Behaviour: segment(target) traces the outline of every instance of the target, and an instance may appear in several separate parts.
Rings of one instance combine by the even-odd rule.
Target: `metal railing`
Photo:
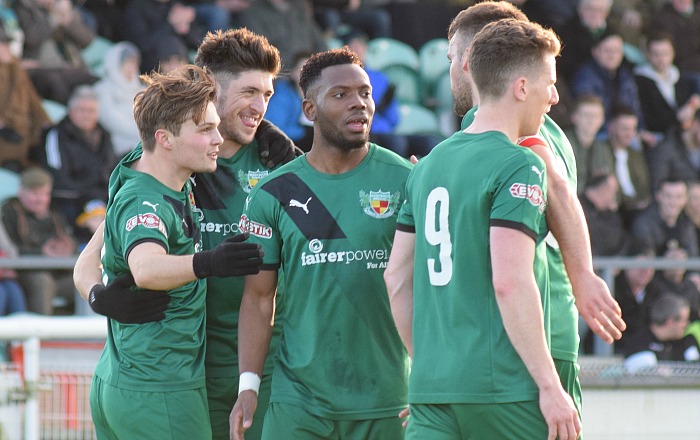
[[[40,440],[41,434],[40,393],[42,389],[40,361],[40,340],[79,340],[83,339],[104,340],[107,334],[106,318],[100,316],[92,317],[55,317],[30,314],[15,314],[7,317],[0,318],[0,340],[11,341],[22,341],[23,355],[22,371],[24,386],[24,407],[23,440]]]

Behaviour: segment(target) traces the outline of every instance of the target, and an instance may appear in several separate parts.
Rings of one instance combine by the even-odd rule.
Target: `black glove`
[[[193,268],[195,275],[199,278],[205,278],[213,276],[218,277],[243,276],[258,273],[262,264],[263,251],[259,244],[243,242],[248,238],[249,234],[245,233],[233,236],[228,238],[211,250],[195,253],[193,259]]]
[[[20,134],[16,132],[13,128],[7,126],[3,126],[5,127],[0,128],[0,138],[10,143],[16,144],[21,142],[22,138]]]
[[[300,148],[296,147],[292,140],[282,131],[277,127],[263,118],[258,126],[255,137],[257,139],[259,152],[261,162],[267,167],[272,169],[278,165],[287,163],[295,158],[304,154]]]
[[[135,283],[132,274],[124,274],[105,286],[99,283],[91,288],[89,296],[89,304],[94,312],[126,324],[139,324],[164,320],[164,313],[171,298],[166,291],[142,290],[133,290]]]

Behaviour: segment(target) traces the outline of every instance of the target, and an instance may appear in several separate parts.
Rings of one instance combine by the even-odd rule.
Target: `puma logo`
[[[143,201],[142,204],[143,205],[150,206],[156,213],[156,208],[158,205],[158,203],[154,204],[151,203],[147,201]]]
[[[542,176],[544,172],[544,170],[540,171],[537,167],[533,166],[532,166],[531,170],[536,173],[539,177],[540,181],[542,181]]]
[[[312,197],[309,197],[307,201],[303,204],[295,199],[291,199],[289,203],[290,208],[291,207],[299,207],[303,209],[306,214],[310,214],[307,206]]]

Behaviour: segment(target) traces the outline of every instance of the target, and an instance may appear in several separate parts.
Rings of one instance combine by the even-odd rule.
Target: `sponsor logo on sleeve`
[[[152,213],[142,214],[136,215],[127,220],[125,226],[126,231],[131,231],[138,226],[142,226],[151,229],[158,229],[167,239],[167,231],[165,230],[165,226],[161,220],[156,214]]]
[[[270,239],[272,236],[272,230],[269,226],[250,220],[244,213],[241,217],[239,224],[239,228],[241,232],[247,232],[255,236],[266,239]]]
[[[541,213],[544,209],[546,205],[542,189],[539,185],[529,185],[521,183],[513,183],[510,188],[510,193],[512,197],[526,199],[534,206],[539,207]]]

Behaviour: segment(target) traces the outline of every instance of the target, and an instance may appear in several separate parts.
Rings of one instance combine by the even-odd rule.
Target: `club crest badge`
[[[400,199],[400,192],[396,191],[393,195],[388,191],[385,192],[380,190],[378,191],[370,191],[367,193],[364,191],[360,191],[360,203],[363,209],[364,213],[372,217],[380,219],[391,217],[397,210]]]
[[[238,171],[238,180],[241,187],[246,193],[250,193],[250,192],[257,184],[259,180],[265,177],[269,174],[269,170],[262,170],[258,169],[254,171],[250,170],[245,173],[242,169]]]

